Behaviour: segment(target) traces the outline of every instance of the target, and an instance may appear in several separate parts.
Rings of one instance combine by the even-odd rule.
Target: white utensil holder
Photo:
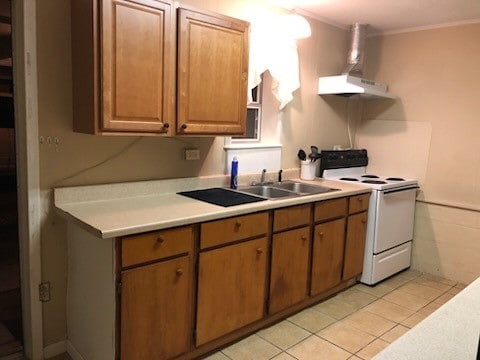
[[[316,162],[306,161],[301,161],[301,167],[300,178],[303,180],[314,180],[316,173]]]

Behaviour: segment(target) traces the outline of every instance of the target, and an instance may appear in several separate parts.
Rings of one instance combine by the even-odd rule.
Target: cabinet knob
[[[357,201],[362,202],[363,200],[362,196],[361,198],[360,196],[358,199],[357,197]]]
[[[241,220],[237,220],[235,224],[235,225],[237,228],[241,226],[242,224]]]
[[[257,248],[256,252],[258,253],[256,254],[262,254],[263,253],[263,249],[261,248]]]
[[[306,241],[307,240],[307,236],[303,235],[302,234],[301,239],[302,241]]]
[[[187,123],[186,125],[185,123],[181,125],[181,129],[185,130],[187,127]]]
[[[367,219],[363,219],[360,221],[364,224],[368,223],[367,222]]]
[[[168,129],[170,127],[169,123],[164,123],[163,126],[164,129]]]
[[[163,236],[159,236],[156,240],[157,244],[162,244],[165,240]]]
[[[176,271],[176,275],[179,276],[183,275],[184,271],[182,268],[178,268]]]
[[[324,232],[320,232],[319,235],[322,239],[324,236]]]

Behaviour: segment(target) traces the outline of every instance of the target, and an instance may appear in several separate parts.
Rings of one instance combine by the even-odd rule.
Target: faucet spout
[[[262,184],[265,183],[266,169],[263,169],[262,171],[260,183]]]

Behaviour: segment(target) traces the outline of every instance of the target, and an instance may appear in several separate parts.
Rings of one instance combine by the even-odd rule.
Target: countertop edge
[[[160,194],[156,192],[150,195],[144,194],[137,196],[90,201],[72,202],[57,202],[57,196],[53,197],[56,213],[63,218],[74,223],[98,238],[106,239],[165,229],[252,213],[308,203],[367,193],[371,192],[371,188],[356,184],[348,185],[344,183],[321,179],[311,181],[299,180],[311,184],[327,183],[332,187],[340,188],[339,191],[313,195],[302,196],[285,199],[271,200],[229,207],[223,207],[184,197],[171,192]],[[176,207],[165,215],[166,207]],[[137,216],[139,220],[133,221],[132,216]],[[65,188],[61,188],[62,193],[69,190]],[[121,219],[124,214],[120,212],[123,208],[125,219]],[[93,185],[91,188],[93,192],[97,191]],[[142,210],[146,216],[142,219]],[[117,214],[118,222],[114,222]],[[74,187],[72,191],[78,191]],[[121,194],[125,195],[123,189]],[[131,216],[127,215],[131,211]]]

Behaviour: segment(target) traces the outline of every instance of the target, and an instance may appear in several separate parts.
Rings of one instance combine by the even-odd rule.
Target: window
[[[233,157],[237,157],[239,161],[239,174],[260,174],[263,169],[277,172],[281,167],[281,161],[282,147],[279,140],[281,132],[281,127],[280,114],[274,110],[277,103],[271,91],[263,92],[263,87],[270,90],[272,81],[271,77],[267,71],[262,76],[262,81],[258,86],[252,90],[250,103],[247,106],[246,133],[246,137],[225,137],[225,142],[224,149],[226,153],[226,174],[230,174],[230,168]]]
[[[252,89],[251,94],[252,102],[247,105],[246,131],[246,135],[243,137],[232,137],[232,143],[256,142],[260,142],[261,117],[262,113],[262,82],[259,85]]]

